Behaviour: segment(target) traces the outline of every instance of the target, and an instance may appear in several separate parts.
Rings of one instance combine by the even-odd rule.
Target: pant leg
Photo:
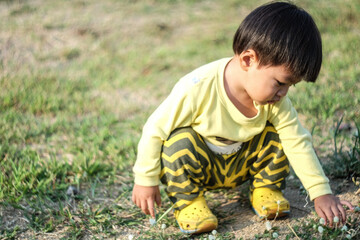
[[[285,188],[285,179],[288,175],[290,170],[288,160],[284,152],[278,135],[274,127],[268,122],[266,126],[262,133],[254,137],[248,144],[248,151],[247,162],[251,165],[249,169],[250,180],[251,182],[250,189],[252,190],[256,188],[265,187],[278,190],[281,190]]]
[[[251,183],[250,188],[252,190],[259,187],[264,187],[281,190],[285,188],[285,179],[289,173],[289,163],[287,158],[283,151],[278,134],[272,124],[268,122],[263,132],[262,132],[249,141],[244,143],[241,148],[237,153],[228,155],[215,155],[215,163],[224,177],[222,181],[213,186],[209,186],[208,188],[212,189],[220,187],[231,188],[238,186],[250,179]]]
[[[269,122],[264,131],[256,136],[248,142],[244,143],[240,151],[227,155],[218,155],[213,153],[207,146],[200,135],[198,134],[190,127],[177,129],[169,136],[168,140],[164,142],[161,158],[161,167],[162,169],[160,178],[163,184],[167,186],[165,190],[177,209],[181,209],[191,203],[191,201],[197,197],[202,196],[207,189],[226,188],[232,188],[240,185],[250,178],[251,184],[250,189],[252,190],[257,187],[265,187],[277,189],[281,189],[285,188],[285,178],[289,172],[289,163],[284,153],[277,132]]]
[[[200,135],[195,132],[192,128],[188,127],[174,130],[166,141],[164,142],[161,157],[161,170],[160,181],[167,186],[165,190],[171,200],[175,205],[175,209],[182,209],[191,203],[191,201],[198,197],[203,195],[206,190],[206,185],[211,184],[214,180],[212,172],[212,166],[210,153],[211,153]]]

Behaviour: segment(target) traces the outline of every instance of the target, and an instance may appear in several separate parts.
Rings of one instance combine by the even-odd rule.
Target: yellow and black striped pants
[[[260,187],[266,187],[276,189],[285,189],[285,178],[289,172],[289,163],[284,153],[277,132],[269,122],[263,132],[257,135],[251,140],[244,143],[239,151],[228,155],[221,155],[213,153],[208,147],[201,136],[190,127],[180,128],[173,131],[165,143],[164,141],[161,157],[161,173],[160,178],[162,183],[166,185],[165,190],[176,209],[181,209],[190,204],[192,200],[203,195],[206,190],[220,188],[232,188],[238,186],[248,180],[250,180],[250,190]]]

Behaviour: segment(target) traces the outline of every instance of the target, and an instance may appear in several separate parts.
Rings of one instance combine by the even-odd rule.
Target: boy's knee
[[[170,156],[179,151],[186,149],[195,154],[196,154],[196,151],[195,151],[198,139],[197,133],[190,127],[182,127],[184,128],[179,128],[174,130],[169,136],[167,140],[163,143],[162,153],[164,153],[169,156]]]
[[[192,129],[194,128],[188,127],[181,127],[183,128],[178,128],[172,131],[169,136],[167,140],[168,141],[176,136],[180,134],[188,133],[192,135],[192,136],[196,136],[196,132]]]

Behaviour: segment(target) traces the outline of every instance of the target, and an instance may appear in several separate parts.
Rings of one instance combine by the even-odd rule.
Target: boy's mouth
[[[281,99],[276,99],[278,100],[270,100],[266,102],[269,104],[273,104],[279,101]]]

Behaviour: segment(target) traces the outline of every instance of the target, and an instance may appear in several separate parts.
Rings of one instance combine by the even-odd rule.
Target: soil
[[[249,200],[241,201],[234,201],[223,204],[217,211],[222,212],[225,214],[231,213],[233,214],[218,220],[220,221],[218,232],[231,232],[235,234],[236,238],[253,239],[255,235],[264,233],[265,229],[265,222],[261,220],[252,212]],[[299,220],[304,220],[310,217],[316,218],[314,211],[313,203],[303,194],[299,187],[293,186],[289,186],[284,192],[284,196],[288,199],[291,205],[291,211],[289,216],[284,218],[278,219],[275,222],[271,221],[273,227],[278,227],[279,236],[285,236],[291,233],[291,230],[289,226],[297,225]],[[360,196],[355,194],[357,189],[353,184],[349,184],[341,180],[332,181],[333,190],[335,193],[342,189],[340,193],[336,195],[341,199],[347,200],[357,205],[360,201]],[[348,212],[349,215],[356,214]],[[230,220],[234,220],[229,223],[226,222]]]
[[[220,193],[207,193],[207,199],[213,198],[221,203],[214,205],[209,199],[208,202],[209,206],[218,218],[219,222],[218,232],[223,234],[228,232],[234,234],[236,239],[254,239],[256,234],[262,235],[265,230],[265,221],[258,218],[252,210],[248,198],[244,194],[238,195],[230,199],[221,195]],[[290,215],[286,217],[280,218],[275,221],[271,221],[272,227],[278,227],[279,239],[285,239],[286,235],[291,234],[292,230],[291,230],[295,225],[299,225],[299,221],[306,220],[304,219],[318,218],[315,213],[313,202],[311,202],[304,192],[297,179],[290,182],[284,192],[284,196],[289,200],[291,207]],[[340,199],[349,201],[356,205],[360,204],[360,195],[356,194],[358,188],[351,182],[341,179],[335,179],[331,181],[332,190]],[[358,213],[347,211],[348,216],[360,218],[360,213]],[[169,227],[166,231],[173,232],[179,231],[176,227]],[[201,237],[206,237],[206,235],[195,236],[191,239],[201,239]],[[246,188],[242,188],[241,192]]]

